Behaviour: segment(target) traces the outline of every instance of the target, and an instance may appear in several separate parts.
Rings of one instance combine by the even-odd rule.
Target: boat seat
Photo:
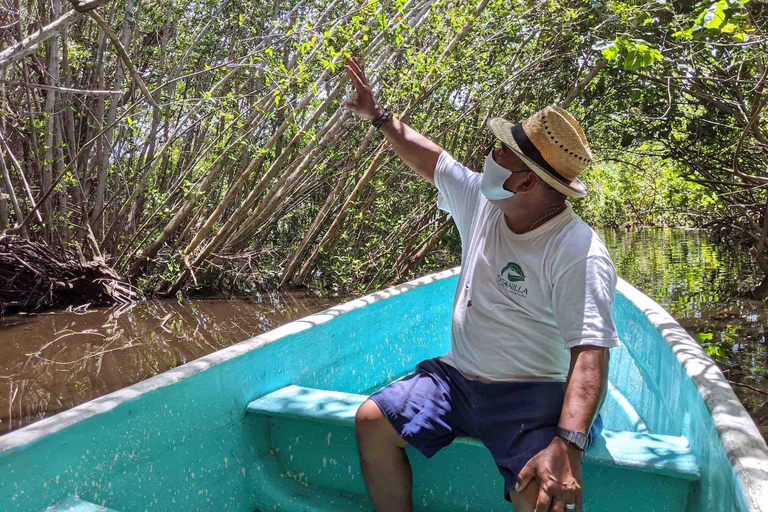
[[[50,506],[45,509],[45,512],[116,512],[112,509],[111,509],[85,501],[73,496],[69,496],[67,499],[55,505]]]
[[[268,423],[270,448],[263,456],[276,458],[281,476],[303,487],[314,486],[364,500],[367,495],[360,471],[354,431],[354,414],[368,396],[289,386],[252,401],[246,411]],[[641,432],[622,432],[605,430],[586,452],[583,467],[585,487],[585,512],[615,511],[620,504],[622,510],[646,510],[678,512],[685,509],[691,486],[697,485],[699,468],[685,438]],[[414,503],[419,510],[511,510],[503,498],[502,480],[490,454],[478,439],[459,438],[428,461],[412,447],[407,448],[414,475]]]

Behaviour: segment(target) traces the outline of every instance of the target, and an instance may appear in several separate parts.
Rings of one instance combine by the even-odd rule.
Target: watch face
[[[587,436],[579,432],[569,430],[565,429],[559,429],[558,434],[559,436],[575,445],[575,446],[581,450],[584,450],[587,440]]]

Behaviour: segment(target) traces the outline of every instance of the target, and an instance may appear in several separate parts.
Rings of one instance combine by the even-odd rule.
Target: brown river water
[[[15,315],[0,319],[0,433],[5,433],[127,386],[312,313],[326,309],[344,300],[337,297],[321,299],[309,292],[283,292],[234,298],[186,300],[181,304],[171,300],[153,300],[140,302],[124,308],[96,309],[80,312],[59,311],[35,315]]]
[[[182,304],[168,300],[145,301],[124,308],[9,316],[0,320],[0,435],[134,383],[294,320],[343,302],[351,297],[318,297],[310,292],[275,292],[235,298],[185,300]],[[745,252],[709,241],[701,232],[685,230],[651,229],[635,231],[600,230],[621,276],[666,307],[691,334],[698,339],[723,370],[750,414],[768,438],[768,344],[766,340],[768,310],[763,302],[742,297],[755,284],[756,270]]]

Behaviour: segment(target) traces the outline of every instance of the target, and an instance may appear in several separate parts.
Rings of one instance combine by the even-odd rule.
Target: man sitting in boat
[[[359,62],[349,58],[346,69],[358,96],[345,104],[360,116],[373,122],[408,166],[439,189],[442,208],[452,214],[462,239],[462,269],[453,305],[450,353],[421,362],[414,373],[373,394],[356,412],[356,431],[365,483],[378,512],[412,510],[412,475],[404,447],[409,444],[429,458],[461,434],[478,438],[490,451],[504,480],[504,497],[514,504],[516,512],[580,510],[582,497],[581,463],[583,451],[603,427],[598,413],[606,392],[610,348],[620,343],[611,314],[617,275],[608,251],[593,230],[574,213],[566,197],[584,197],[588,190],[577,177],[593,158],[581,126],[564,108],[549,106],[518,125],[497,117],[487,123],[498,144],[487,156],[482,174],[470,171],[437,145],[377,105]]]

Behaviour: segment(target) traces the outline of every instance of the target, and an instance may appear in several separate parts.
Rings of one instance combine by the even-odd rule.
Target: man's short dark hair
[[[539,178],[540,182],[544,190],[549,194],[556,195],[559,199],[566,200],[566,195],[556,189],[546,181],[540,177]]]

